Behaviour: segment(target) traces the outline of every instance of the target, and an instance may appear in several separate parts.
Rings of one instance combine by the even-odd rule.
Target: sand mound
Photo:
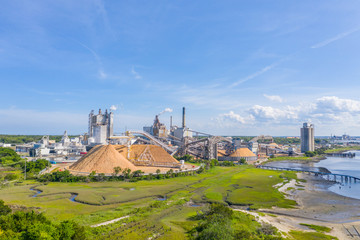
[[[114,147],[120,154],[127,158],[133,163],[138,166],[176,166],[180,164],[176,159],[169,154],[164,149],[159,146],[153,145],[130,145],[130,156],[128,156],[128,150],[127,146],[118,145]]]
[[[70,166],[69,169],[80,172],[89,172],[96,171],[96,173],[114,173],[114,167],[119,167],[123,170],[128,167],[131,171],[135,171],[139,169],[133,164],[129,161],[121,154],[116,150],[113,145],[99,145],[91,149],[86,155],[81,158],[75,163]]]

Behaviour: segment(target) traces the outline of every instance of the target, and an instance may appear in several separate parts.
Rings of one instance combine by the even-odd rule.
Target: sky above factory
[[[144,125],[151,125],[155,115],[167,108],[173,109],[173,113],[165,112],[159,118],[167,125],[172,114],[174,124],[180,125],[183,105],[187,110],[187,126],[198,131],[222,135],[253,135],[268,134],[276,136],[298,136],[303,121],[309,121],[315,124],[316,135],[344,134],[360,135],[360,0],[335,0],[269,1],[265,0],[179,1],[173,0],[145,1],[102,1],[98,0],[30,1],[2,1],[0,12],[0,133],[11,134],[60,134],[67,129],[70,135],[87,132],[87,116],[91,109],[116,107],[114,132],[120,133],[127,129],[141,130]]]

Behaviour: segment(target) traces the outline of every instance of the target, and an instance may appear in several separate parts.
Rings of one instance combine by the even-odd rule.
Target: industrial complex
[[[236,163],[242,162],[255,163],[272,155],[289,155],[300,154],[296,146],[280,146],[276,144],[271,136],[257,136],[247,142],[239,138],[232,137],[216,136],[191,129],[186,125],[186,108],[182,107],[182,121],[181,126],[172,125],[172,116],[170,116],[170,126],[166,126],[158,117],[166,111],[156,114],[152,125],[144,126],[142,130],[131,130],[121,134],[114,134],[114,113],[110,110],[100,110],[96,113],[92,110],[88,117],[88,132],[77,137],[70,138],[65,130],[60,142],[51,141],[48,136],[44,136],[39,143],[29,143],[16,146],[16,152],[29,153],[30,157],[47,159],[54,163],[67,163],[67,169],[76,174],[87,174],[92,172],[109,174],[113,173],[115,167],[130,169],[134,171],[140,170],[149,173],[154,172],[158,169],[165,171],[172,169],[176,171],[188,170],[195,166],[186,165],[183,161],[179,161],[174,158],[189,155],[199,159],[216,159],[220,161],[230,161]],[[301,132],[301,152],[308,151],[314,148],[314,141],[313,126],[305,122]],[[171,108],[167,112],[172,112]]]

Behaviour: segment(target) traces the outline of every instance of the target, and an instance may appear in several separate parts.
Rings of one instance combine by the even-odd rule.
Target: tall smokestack
[[[172,129],[172,116],[170,116],[170,129]]]
[[[182,120],[182,127],[185,128],[186,126],[185,110],[185,107],[183,107]]]

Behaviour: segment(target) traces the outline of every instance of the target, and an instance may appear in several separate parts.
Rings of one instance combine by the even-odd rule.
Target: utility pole
[[[27,159],[25,157],[25,175],[24,180],[26,180],[26,167]]]

